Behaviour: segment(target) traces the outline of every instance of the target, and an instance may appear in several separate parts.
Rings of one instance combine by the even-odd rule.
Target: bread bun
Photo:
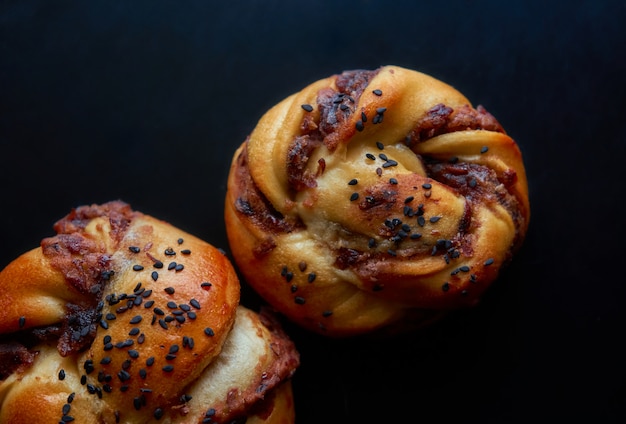
[[[131,423],[164,422],[226,422],[254,416],[262,422],[294,422],[294,410],[289,380],[300,361],[293,344],[269,315],[261,315],[239,305],[240,284],[232,265],[221,250],[167,223],[133,210],[122,201],[105,204],[79,207],[53,226],[58,235],[43,240],[40,246],[18,257],[0,273],[0,324],[2,364],[0,368],[0,423],[61,422],[73,418],[76,422]]]
[[[394,66],[385,66],[375,70],[348,71],[317,81],[278,103],[265,114],[234,155],[228,179],[225,218],[230,247],[236,264],[247,282],[273,307],[304,328],[326,335],[340,337],[423,324],[461,307],[474,305],[523,243],[530,216],[526,175],[520,149],[492,115],[480,106],[475,108],[458,90],[425,74]]]

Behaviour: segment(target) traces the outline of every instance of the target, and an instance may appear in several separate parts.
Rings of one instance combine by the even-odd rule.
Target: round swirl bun
[[[289,380],[299,363],[299,356],[292,343],[269,315],[256,313],[239,305],[240,287],[234,268],[222,252],[209,244],[167,223],[133,210],[124,202],[79,207],[53,226],[58,235],[43,240],[40,246],[15,259],[0,274],[0,358],[0,423],[67,422],[137,423],[228,422],[245,418],[250,422],[294,422],[294,407]]]
[[[303,327],[330,336],[349,336],[397,326],[421,325],[458,307],[474,305],[523,242],[529,219],[528,189],[522,157],[514,140],[506,134],[496,119],[480,106],[474,108],[459,91],[425,74],[392,65],[377,69],[350,71],[317,81],[271,108],[235,153],[229,175],[225,214],[229,243],[236,263],[248,283],[272,306]]]

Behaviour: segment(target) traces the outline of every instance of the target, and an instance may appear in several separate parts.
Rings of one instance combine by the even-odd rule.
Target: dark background
[[[138,210],[157,216],[228,251],[222,215],[227,173],[232,154],[267,108],[313,81],[346,70],[393,64],[423,71],[450,84],[494,114],[522,149],[529,179],[532,215],[529,232],[523,249],[476,309],[457,313],[427,330],[387,340],[327,340],[284,323],[301,351],[302,364],[294,378],[298,423],[420,422],[493,423],[560,422],[626,423],[626,387],[624,234],[626,215],[623,206],[626,103],[626,4],[622,1],[373,1],[260,1],[234,2],[187,1],[0,1],[0,10],[0,268],[53,232],[52,224],[78,205],[122,199]],[[243,304],[255,307],[261,303],[249,289],[244,289]]]

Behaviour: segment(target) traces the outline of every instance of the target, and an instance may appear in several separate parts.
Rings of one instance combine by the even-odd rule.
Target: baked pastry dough
[[[167,223],[133,210],[122,201],[79,207],[54,225],[57,235],[43,240],[40,246],[15,259],[0,274],[0,379],[0,423],[56,423],[60,422],[145,423],[231,422],[292,423],[295,415],[290,378],[299,364],[299,356],[293,344],[270,314],[252,311],[240,305],[240,284],[232,265],[221,250]]]
[[[245,279],[268,303],[301,326],[329,336],[347,336],[427,323],[451,310],[475,304],[523,242],[530,216],[526,175],[520,149],[492,115],[480,106],[475,108],[458,90],[425,74],[394,66],[385,66],[375,70],[348,71],[316,82],[278,103],[265,114],[234,155],[228,179],[225,218],[229,243],[235,261]]]

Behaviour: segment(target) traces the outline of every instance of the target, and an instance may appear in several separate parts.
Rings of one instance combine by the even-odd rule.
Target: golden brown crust
[[[229,242],[234,258],[247,282],[275,308],[306,328],[334,337],[370,332],[408,319],[427,321],[448,310],[475,304],[524,240],[529,218],[527,182],[520,150],[492,115],[480,106],[474,108],[459,91],[426,75],[391,65],[372,71],[350,71],[315,82],[271,108],[234,155],[229,176],[225,215]]]
[[[291,377],[299,362],[298,354],[288,337],[258,314],[239,306],[240,285],[234,269],[224,253],[209,244],[162,221],[132,210],[123,201],[105,204],[80,207],[55,224],[56,236],[43,240],[40,247],[22,255],[0,273],[0,304],[7,313],[0,316],[0,334],[13,343],[2,343],[4,356],[17,359],[13,365],[4,367],[0,390],[0,422],[60,422],[68,397],[72,392],[71,416],[84,422],[148,422],[167,418],[172,422],[200,421],[208,409],[215,408],[215,423],[251,414],[250,410],[278,385]],[[193,386],[212,385],[211,395],[194,394]],[[41,406],[36,410],[24,410],[27,399],[40,400]],[[251,352],[241,360],[228,359],[223,356],[233,352]],[[234,390],[247,396],[227,397]]]

